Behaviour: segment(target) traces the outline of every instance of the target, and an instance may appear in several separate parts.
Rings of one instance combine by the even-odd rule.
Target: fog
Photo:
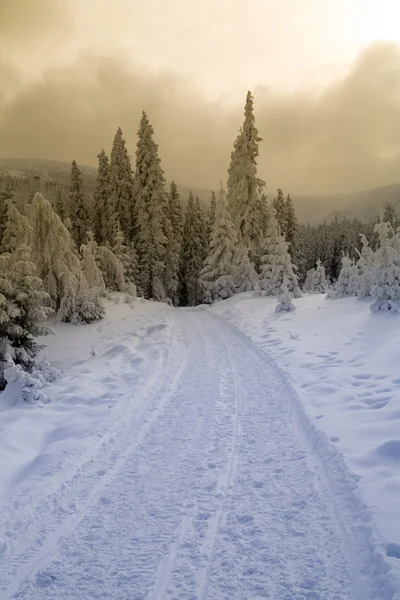
[[[226,174],[231,148],[243,118],[243,109],[247,88],[254,93],[256,122],[263,140],[260,146],[259,173],[272,193],[278,186],[295,194],[349,191],[400,182],[400,47],[393,42],[377,42],[364,49],[354,61],[326,86],[305,84],[290,90],[260,82],[262,78],[255,79],[235,95],[232,103],[214,100],[196,84],[195,79],[172,68],[146,68],[116,44],[100,48],[92,39],[88,45],[76,45],[74,35],[78,14],[65,9],[65,3],[52,0],[37,3],[1,0],[0,28],[0,158],[44,158],[69,161],[92,165],[96,164],[96,156],[102,147],[109,151],[116,128],[121,125],[131,156],[135,151],[136,137],[141,111],[146,110],[153,125],[166,178],[194,186],[214,188]]]

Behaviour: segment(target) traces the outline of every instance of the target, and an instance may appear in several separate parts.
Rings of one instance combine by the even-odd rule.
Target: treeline
[[[38,349],[35,338],[46,330],[36,324],[55,311],[61,320],[77,324],[101,319],[104,314],[103,299],[109,290],[124,291],[128,300],[135,295],[180,306],[216,301],[247,291],[278,297],[277,310],[293,310],[292,298],[301,295],[300,288],[318,261],[319,274],[323,268],[330,284],[339,276],[343,257],[356,258],[362,232],[373,248],[380,244],[373,224],[363,224],[356,220],[339,219],[316,227],[298,225],[291,196],[279,189],[272,202],[267,198],[265,182],[258,177],[257,166],[260,138],[255,123],[252,94],[247,92],[243,124],[238,133],[231,154],[226,188],[211,196],[209,209],[205,210],[191,192],[184,212],[175,182],[167,189],[152,125],[144,111],[139,126],[134,169],[121,130],[117,130],[109,157],[104,149],[99,152],[97,179],[93,193],[87,191],[79,166],[73,160],[69,188],[56,183],[33,179],[23,182],[8,177],[0,194],[0,383],[4,386],[9,365],[19,365],[27,371],[32,370]],[[388,205],[386,218],[395,225],[395,215]]]

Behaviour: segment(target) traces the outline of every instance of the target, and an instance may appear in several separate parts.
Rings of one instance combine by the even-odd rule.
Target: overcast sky
[[[133,156],[140,113],[145,108],[153,124],[166,177],[194,186],[216,187],[221,177],[225,180],[231,147],[243,117],[243,105],[248,88],[255,96],[256,119],[263,141],[260,150],[260,176],[265,179],[271,194],[279,186],[292,193],[348,191],[400,181],[400,6],[397,0],[206,0],[0,0],[0,157],[49,158],[93,164],[102,146],[109,152],[115,130],[120,124]]]

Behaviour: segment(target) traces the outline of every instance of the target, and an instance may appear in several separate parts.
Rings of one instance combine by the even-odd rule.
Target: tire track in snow
[[[223,335],[214,327],[213,330],[223,341],[229,361],[233,376],[234,382],[235,413],[233,417],[234,425],[234,430],[231,450],[226,472],[219,484],[223,491],[222,499],[215,515],[208,529],[204,543],[202,545],[202,550],[206,552],[207,562],[205,566],[197,571],[197,596],[199,600],[203,600],[206,592],[210,569],[214,554],[214,547],[220,528],[227,495],[233,479],[236,459],[236,450],[239,428],[239,418],[241,401],[240,385],[236,365],[232,358],[231,350]]]
[[[108,442],[115,442],[105,447],[106,456],[100,452],[96,455],[91,454],[87,463],[81,466],[83,482],[78,479],[72,489],[68,490],[74,501],[72,504],[73,512],[60,520],[60,512],[56,510],[49,514],[38,536],[40,540],[39,551],[34,541],[34,547],[25,547],[24,555],[25,561],[21,561],[21,556],[16,557],[17,564],[8,565],[8,570],[12,576],[12,583],[6,587],[2,584],[4,591],[4,600],[14,597],[21,583],[37,571],[61,538],[78,525],[92,505],[97,501],[103,489],[118,473],[143,441],[150,429],[154,424],[176,389],[181,375],[185,368],[189,354],[181,340],[177,346],[177,323],[169,324],[174,333],[166,364],[162,369],[162,360],[158,365],[145,388],[141,391],[142,403],[129,414],[130,419],[116,439],[109,434],[102,442],[102,447]],[[179,366],[176,371],[172,366],[178,362]],[[135,426],[139,422],[139,430],[135,432]],[[76,496],[82,496],[79,503]],[[152,405],[149,398],[156,402]],[[46,532],[43,540],[43,528]],[[179,358],[177,361],[174,350]],[[127,442],[133,438],[133,443]],[[190,349],[190,340],[187,341]],[[160,382],[161,373],[163,376]]]
[[[76,525],[55,543],[53,556],[46,555],[35,578],[30,577],[19,587],[19,600],[65,600],[79,598],[111,600],[239,600],[270,598],[274,600],[394,600],[382,577],[373,585],[374,574],[360,572],[356,555],[346,547],[351,541],[340,521],[349,517],[342,505],[348,500],[344,495],[337,501],[338,488],[325,475],[324,457],[319,456],[296,410],[294,394],[281,372],[233,327],[223,320],[198,309],[176,312],[176,321],[193,344],[175,388],[162,413],[147,431],[138,450],[108,482]]]

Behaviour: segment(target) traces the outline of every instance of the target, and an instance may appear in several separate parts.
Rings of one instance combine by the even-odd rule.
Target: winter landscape
[[[242,18],[242,4],[231,0],[229,20],[213,24],[227,14],[206,0],[201,11],[175,0],[166,14],[159,0],[141,6],[118,0],[113,15],[101,0],[95,17],[87,5],[41,0],[34,6],[24,0],[0,8],[0,40],[7,49],[0,70],[0,182],[0,600],[253,600],[400,600],[400,214],[398,164],[400,101],[394,90],[400,69],[400,49],[387,22],[371,4],[362,19],[372,38],[358,40],[354,47],[360,55],[338,82],[314,81],[315,91],[269,93],[247,54],[232,72],[225,55],[187,54],[193,70],[183,75],[146,72],[158,51],[158,68],[173,69],[173,32],[205,42],[215,38],[234,50]],[[295,16],[337,33],[319,47],[326,60],[336,55],[336,36],[347,46],[342,24],[359,22],[360,2],[329,12],[326,0],[298,4],[290,0],[284,5],[249,3],[253,34],[269,19],[295,28]],[[120,52],[135,53],[129,36],[136,18],[144,61],[140,71],[125,66],[122,88]],[[193,82],[200,83],[202,73],[219,85],[220,99],[195,100]],[[312,77],[294,42],[287,48],[297,66],[287,72],[287,82],[294,85],[296,68]],[[241,87],[240,100],[226,106],[233,84]],[[19,40],[41,40],[30,55]],[[281,71],[267,63],[269,75],[281,85]],[[397,7],[388,0],[385,15],[393,21]],[[260,55],[275,47],[271,39],[259,47]],[[328,64],[314,57],[321,76]],[[118,44],[110,32],[110,24],[118,25]],[[388,91],[383,105],[377,100],[384,86]],[[337,55],[336,68],[351,55]],[[182,23],[194,25],[184,35]]]

